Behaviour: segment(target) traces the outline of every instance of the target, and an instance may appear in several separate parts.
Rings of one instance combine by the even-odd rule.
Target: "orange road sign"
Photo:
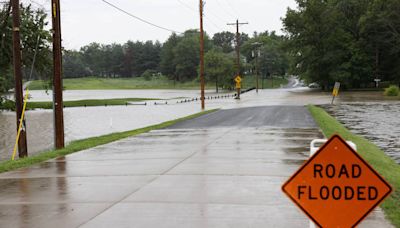
[[[391,186],[351,147],[339,135],[335,135],[330,139],[320,148],[315,155],[310,158],[282,187],[283,192],[317,225],[321,227],[354,227],[359,223],[392,192]]]

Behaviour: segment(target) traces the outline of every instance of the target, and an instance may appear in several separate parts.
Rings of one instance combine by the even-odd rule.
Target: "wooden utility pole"
[[[253,57],[255,58],[255,63],[256,79],[256,91],[258,94],[259,86],[259,68],[258,59],[261,55],[260,47],[262,44],[263,43],[255,42],[254,41],[253,45],[255,48],[252,53],[253,53]]]
[[[240,76],[241,69],[240,68],[240,37],[239,26],[241,25],[245,25],[249,23],[245,22],[247,23],[239,23],[239,20],[236,20],[236,23],[229,23],[226,25],[235,25],[236,27],[236,58],[237,72],[235,78],[238,76]],[[240,99],[240,88],[237,95],[237,99]]]
[[[249,23],[245,22],[247,23],[239,23],[239,20],[236,20],[236,23],[229,23],[226,25],[235,25],[236,27],[236,60],[237,70],[237,74],[236,76],[240,75],[240,37],[239,26],[241,25],[245,25]]]
[[[60,7],[60,0],[52,0],[52,15],[53,37],[53,63],[54,67],[53,88],[53,100],[54,122],[55,146],[56,149],[64,148],[65,144],[64,140],[64,129],[63,106],[62,81],[62,57],[61,34],[61,30]]]
[[[19,158],[27,157],[28,155],[25,119],[22,119],[23,103],[23,99],[22,76],[21,63],[20,26],[20,19],[19,0],[12,0],[12,8],[13,30],[12,28],[13,34],[13,63],[14,67],[15,87],[15,100],[16,108],[17,128],[17,132],[20,125],[20,121],[22,121],[22,127],[19,138],[18,143]]]
[[[201,107],[203,111],[205,108],[205,85],[204,66],[204,40],[203,21],[203,15],[204,5],[203,0],[200,0],[200,71],[201,91]]]

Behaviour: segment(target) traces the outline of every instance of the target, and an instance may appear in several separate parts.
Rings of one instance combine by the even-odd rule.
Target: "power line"
[[[240,14],[233,6],[228,0],[225,0],[225,1],[232,10],[235,11],[236,14],[240,16]]]
[[[217,4],[223,9],[224,9],[223,11],[229,16],[233,18],[234,20],[236,17],[238,16],[236,16],[230,12],[231,11],[225,10],[225,9],[222,4],[219,0],[216,0]]]
[[[157,28],[167,31],[175,33],[182,34],[182,32],[180,32],[167,28],[160,26],[146,20],[134,15],[133,14],[128,12],[121,8],[105,0],[102,0],[103,2],[116,9],[124,13],[129,16],[134,18],[142,22]]]
[[[193,8],[189,5],[181,0],[177,0],[177,1],[188,9],[192,11],[197,13],[199,11]],[[212,20],[204,15],[205,18],[215,27],[220,30],[224,30],[219,26]],[[222,20],[219,18],[218,18],[218,19]]]

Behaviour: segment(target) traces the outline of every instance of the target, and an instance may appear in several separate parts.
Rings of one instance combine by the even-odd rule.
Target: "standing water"
[[[383,150],[388,155],[393,158],[396,162],[400,164],[400,142],[399,138],[400,132],[400,120],[399,116],[400,110],[400,102],[395,101],[391,102],[385,101],[379,102],[361,102],[343,103],[339,105],[331,106],[324,106],[328,113],[335,117],[349,129],[354,133],[365,137]]]

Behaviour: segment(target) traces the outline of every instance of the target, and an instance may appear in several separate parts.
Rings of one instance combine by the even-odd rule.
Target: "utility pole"
[[[237,75],[234,77],[240,76],[240,70],[241,72],[240,65],[240,37],[239,26],[241,25],[245,25],[249,23],[245,22],[247,23],[240,23],[238,19],[237,18],[236,23],[229,23],[226,25],[232,25],[236,26],[236,59],[237,71]],[[237,98],[238,99],[240,99],[240,91],[238,91]]]
[[[255,42],[254,41],[253,46],[255,46],[255,50],[253,50],[252,54],[255,59],[255,63],[256,79],[256,91],[258,94],[259,86],[259,72],[258,59],[261,55],[261,50],[260,52],[259,46],[263,45],[261,44],[263,43]]]
[[[203,21],[203,17],[204,5],[203,0],[200,0],[200,71],[201,91],[201,107],[203,111],[205,108],[205,85],[204,66],[204,38]]]
[[[60,149],[64,148],[65,144],[64,139],[64,129],[63,106],[62,81],[62,61],[61,30],[60,7],[60,0],[52,0],[52,15],[53,37],[53,63],[54,67],[53,88],[53,101],[54,123],[55,145],[55,149]]]
[[[19,0],[12,0],[12,8],[13,30],[12,28],[13,34],[13,63],[14,67],[15,87],[15,100],[16,108],[17,128],[17,132],[21,121],[22,121],[22,127],[18,143],[19,158],[28,157],[27,141],[26,130],[26,126],[25,119],[22,119],[23,103],[22,75],[21,64],[21,48],[20,41],[21,43],[20,36],[20,19]]]

